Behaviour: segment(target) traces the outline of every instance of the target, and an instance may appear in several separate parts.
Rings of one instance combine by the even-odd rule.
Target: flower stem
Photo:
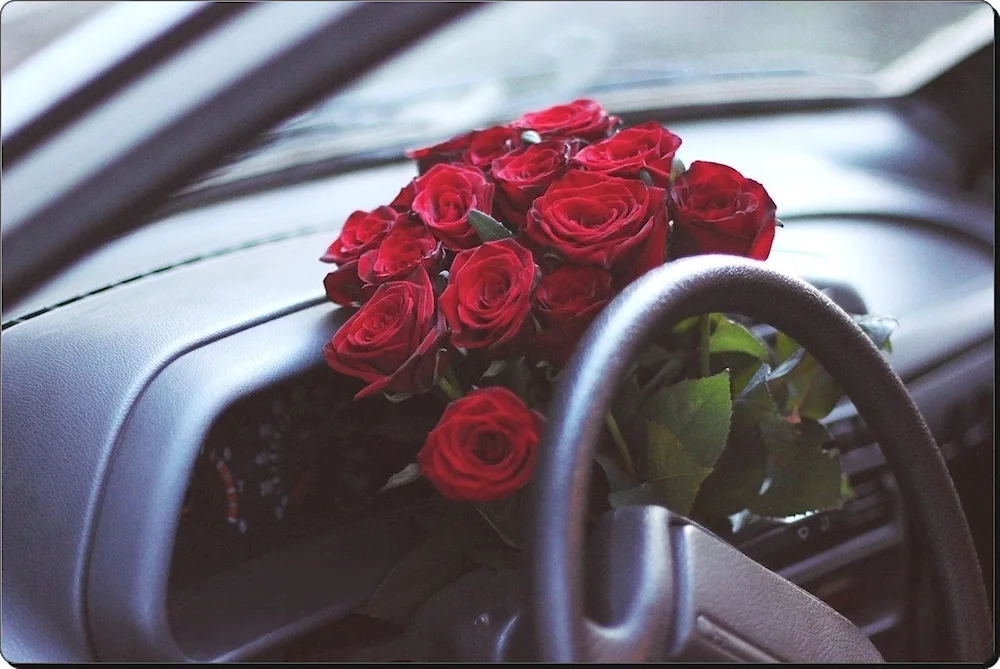
[[[700,368],[702,377],[706,377],[710,376],[710,314],[704,314],[699,318],[700,332]]]
[[[635,466],[626,442],[611,411],[608,410],[605,415],[605,422],[622,458],[626,472],[635,475]]]
[[[437,382],[438,387],[442,390],[449,399],[453,401],[463,397],[463,393],[454,385],[448,381],[444,374],[443,374],[438,377]]]

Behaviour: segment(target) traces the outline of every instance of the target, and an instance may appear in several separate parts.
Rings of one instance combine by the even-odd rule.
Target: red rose
[[[419,174],[424,174],[437,164],[459,162],[462,154],[467,150],[476,131],[472,131],[435,145],[418,149],[408,150],[406,156],[417,161]]]
[[[402,188],[394,199],[388,206],[397,211],[404,214],[409,214],[416,191],[415,180],[410,180],[412,181]]]
[[[470,209],[476,209],[491,215],[494,186],[476,169],[443,164],[433,166],[425,175],[415,179],[416,193],[411,208],[449,250],[460,250],[479,245],[480,238],[467,220]]]
[[[564,365],[588,326],[614,295],[611,273],[597,267],[566,265],[542,276],[535,293],[534,313],[543,328],[533,342],[533,358],[548,361],[558,366]]]
[[[619,117],[611,116],[595,101],[586,99],[579,99],[567,104],[557,105],[541,111],[526,113],[511,123],[511,127],[521,130],[534,130],[544,139],[562,139],[577,138],[589,141],[598,141],[607,138],[620,121]]]
[[[663,260],[667,221],[664,189],[648,187],[640,181],[581,171],[570,171],[550,186],[544,195],[537,199],[529,212],[526,233],[533,242],[573,263],[598,266],[631,275],[637,270],[633,265],[641,259],[644,271],[649,263],[660,264]]]
[[[443,321],[435,310],[434,294],[427,272],[419,268],[409,279],[382,284],[360,309],[343,324],[324,348],[324,356],[329,366],[338,372],[363,380],[369,384],[356,395],[354,399],[361,399],[381,391],[415,393],[423,393],[433,383],[438,347],[446,333]]]
[[[407,151],[406,156],[417,161],[419,174],[424,174],[435,165],[444,163],[457,164],[464,164],[477,167],[487,167],[492,160],[503,155],[520,146],[521,142],[519,131],[506,126],[496,126],[482,130],[475,130],[430,147]]]
[[[448,405],[436,427],[431,431],[417,457],[420,472],[447,498],[459,501],[487,502],[504,499],[527,483],[534,468],[543,420],[541,415],[529,409],[518,396],[504,387],[495,386],[474,391]]]
[[[547,141],[526,146],[493,161],[492,166],[492,174],[501,191],[496,200],[497,207],[503,220],[519,229],[525,226],[527,212],[536,198],[543,194],[549,185],[566,172],[569,159],[579,144],[562,141]]]
[[[670,190],[670,205],[674,220],[671,241],[671,253],[674,258],[711,253],[735,255],[764,261],[769,255],[776,228],[776,207],[762,185],[744,177],[733,168],[712,162],[694,161],[688,170],[677,177]]]
[[[587,171],[604,173],[617,176],[637,178],[641,169],[645,168],[652,178],[653,184],[664,188],[668,186],[674,156],[683,141],[654,120],[621,131],[610,138],[582,149],[574,158],[572,162]]]
[[[462,157],[462,161],[467,164],[487,171],[494,160],[503,156],[520,147],[522,142],[520,131],[504,126],[499,126],[475,133]]]
[[[405,277],[420,265],[430,273],[443,255],[443,246],[433,235],[429,229],[419,223],[400,223],[384,239],[378,248],[367,252],[358,260],[357,273],[361,281],[367,284],[379,284]]]
[[[369,297],[375,286],[370,286],[359,277],[358,270],[359,260],[354,260],[350,262],[340,266],[334,271],[327,274],[323,281],[326,294],[329,300],[336,304],[344,306],[351,306],[363,301]]]
[[[378,245],[402,216],[398,211],[386,206],[381,206],[371,211],[355,211],[348,217],[339,236],[329,247],[320,260],[340,264],[355,260],[364,252]]]
[[[510,341],[519,335],[528,320],[536,278],[537,269],[530,252],[511,238],[482,244],[477,248],[461,252],[455,258],[451,267],[448,284],[440,298],[440,306],[451,332],[451,341],[455,346],[468,349],[495,348]]]

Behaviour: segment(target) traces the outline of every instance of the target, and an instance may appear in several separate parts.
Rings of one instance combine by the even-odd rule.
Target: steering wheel
[[[740,313],[778,328],[810,351],[840,385],[879,441],[912,515],[916,530],[924,535],[943,594],[947,617],[959,660],[982,662],[992,653],[992,623],[984,583],[965,516],[939,448],[903,383],[873,343],[840,307],[807,283],[743,258],[715,255],[681,259],[651,271],[625,289],[592,324],[563,373],[552,401],[536,471],[536,488],[529,548],[532,567],[526,623],[538,658],[543,661],[606,661],[719,660],[827,662],[881,662],[882,657],[863,633],[839,613],[688,520],[661,507],[640,506],[617,509],[604,516],[590,539],[596,551],[585,571],[583,558],[586,505],[592,460],[605,413],[626,370],[656,329],[668,327],[685,318],[709,312]]]

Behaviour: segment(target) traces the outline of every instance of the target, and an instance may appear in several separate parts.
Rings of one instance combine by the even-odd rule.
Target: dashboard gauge
[[[248,528],[247,523],[241,512],[240,496],[244,487],[244,480],[233,472],[232,462],[233,456],[230,449],[225,448],[220,451],[213,449],[199,459],[181,511],[181,520],[211,526],[225,524],[238,534],[245,534]]]

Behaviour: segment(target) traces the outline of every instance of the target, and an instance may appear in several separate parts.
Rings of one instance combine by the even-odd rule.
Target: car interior
[[[422,535],[400,511],[427,502],[433,491],[418,485],[375,494],[413,455],[378,432],[395,405],[380,396],[353,402],[359,385],[324,365],[321,349],[351,312],[326,300],[320,256],[352,211],[385,205],[418,172],[405,151],[574,97],[592,97],[629,124],[656,120],[684,138],[679,154],[726,162],[768,186],[782,224],[765,268],[802,280],[849,312],[890,315],[900,323],[885,359],[920,415],[900,413],[878,365],[857,372],[858,393],[886,399],[877,426],[861,401],[845,396],[826,420],[855,496],[840,509],[735,526],[724,543],[848,620],[887,662],[995,661],[994,247],[995,243],[994,9],[982,3],[511,3],[186,3],[152,17],[144,2],[111,7],[4,77],[2,396],[2,654],[9,662],[500,661],[539,657],[511,631],[524,606],[522,572],[478,570],[428,601],[409,628],[356,612]],[[688,44],[686,65],[655,52],[643,62],[615,56],[656,16],[659,39],[669,44],[671,21],[719,29],[727,10],[770,24],[784,15],[790,34],[826,16],[801,14],[814,4],[829,12],[834,27],[911,24],[914,35],[878,52],[884,60],[865,69],[847,56],[762,58],[766,72],[752,74],[751,59],[699,58]],[[901,436],[922,416],[957,494],[974,554],[952,566],[983,587],[968,605],[946,578],[934,542],[966,532],[961,517],[925,515],[939,489],[903,467]],[[723,631],[683,631],[678,612],[665,629],[630,630],[629,653],[653,636],[673,641],[673,659],[808,660],[777,641],[768,654]],[[137,21],[131,39],[79,82],[52,78],[52,100],[16,95],[60,55],[81,50],[123,20]],[[836,648],[834,618],[797,621],[774,584],[733,598],[731,615],[768,629],[784,626]],[[436,406],[414,402],[408,415],[416,442],[434,425]],[[678,640],[698,633],[725,639],[716,654]],[[832,327],[809,335],[830,351],[849,348]],[[789,313],[777,318],[817,330],[822,316]],[[719,575],[714,597],[726,598],[721,568],[706,558],[702,578]],[[518,51],[518,25],[530,25],[523,52],[504,67],[501,53]],[[571,518],[571,501],[552,492],[549,512]],[[575,393],[587,394],[568,380],[562,388],[570,427]],[[544,470],[573,466],[569,443]],[[679,596],[692,616],[715,604]],[[555,563],[524,561],[537,580]],[[587,16],[576,29],[556,30],[575,13]],[[538,587],[535,598],[570,596]]]

